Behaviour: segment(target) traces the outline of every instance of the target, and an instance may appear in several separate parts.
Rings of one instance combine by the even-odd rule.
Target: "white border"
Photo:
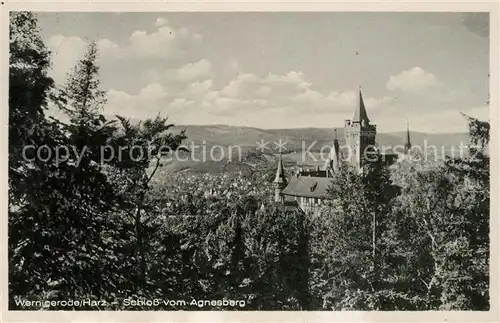
[[[498,214],[499,176],[498,169],[499,135],[498,131],[499,47],[499,3],[495,1],[480,2],[448,1],[435,2],[431,0],[424,0],[419,2],[353,1],[347,3],[338,1],[304,2],[295,1],[283,2],[275,2],[255,1],[251,2],[235,1],[216,2],[208,1],[201,2],[193,1],[174,2],[160,1],[141,2],[123,1],[90,1],[86,2],[68,1],[53,2],[31,1],[4,1],[0,21],[2,34],[1,69],[2,108],[1,117],[3,126],[0,142],[2,153],[0,177],[2,181],[2,216],[0,237],[2,246],[1,259],[0,322],[142,322],[186,322],[190,321],[209,322],[303,322],[319,321],[368,322],[441,322],[445,321],[462,322],[500,322],[498,292],[499,288],[498,271],[498,237],[499,227]],[[159,312],[121,311],[117,312],[109,311],[104,312],[86,311],[69,312],[61,311],[56,312],[44,311],[8,311],[7,289],[7,209],[8,99],[8,12],[20,10],[41,11],[71,11],[75,12],[92,11],[146,12],[151,11],[186,12],[287,11],[371,11],[458,12],[462,11],[479,12],[490,12],[490,83],[491,95],[490,100],[491,144],[491,207],[490,236],[491,240],[490,283],[490,301],[491,309],[487,312],[436,311],[422,312],[363,312],[359,311],[341,312],[316,311],[312,312],[277,311],[269,312],[248,311],[242,312],[202,311]]]

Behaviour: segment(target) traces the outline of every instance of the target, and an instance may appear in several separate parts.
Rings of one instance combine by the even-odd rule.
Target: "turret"
[[[278,158],[278,162],[275,179],[274,179],[273,183],[275,190],[275,196],[274,198],[275,202],[282,202],[283,200],[281,193],[282,191],[286,186],[287,182],[284,171],[284,170],[281,153]]]
[[[406,141],[404,147],[405,154],[407,154],[411,148],[412,147],[410,138],[409,121],[407,121],[407,132]]]

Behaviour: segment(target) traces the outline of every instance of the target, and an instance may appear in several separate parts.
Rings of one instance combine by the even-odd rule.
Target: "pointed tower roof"
[[[357,105],[356,105],[354,117],[352,121],[355,122],[360,122],[364,120],[366,124],[368,124],[370,120],[369,121],[364,103],[363,97],[362,96],[361,87],[359,87]]]
[[[328,171],[329,170],[333,170],[334,172],[338,171],[339,167],[340,159],[339,161],[340,151],[340,147],[338,142],[337,133],[337,129],[334,129],[334,141],[330,151],[330,153],[324,165],[324,169]]]
[[[406,149],[410,149],[411,147],[410,133],[409,126],[409,121],[407,121],[407,134],[406,138],[405,147]]]
[[[284,169],[283,165],[282,158],[281,154],[279,154],[278,161],[277,169],[275,178],[273,182],[279,184],[287,183],[286,182],[286,177],[285,179]]]

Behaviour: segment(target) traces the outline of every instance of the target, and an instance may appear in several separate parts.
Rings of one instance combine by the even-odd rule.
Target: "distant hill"
[[[311,150],[318,151],[323,144],[331,144],[334,137],[334,128],[295,128],[273,129],[263,129],[252,127],[224,125],[219,125],[176,125],[173,131],[179,131],[185,129],[188,137],[188,142],[194,142],[201,145],[204,141],[206,146],[220,145],[225,147],[238,145],[242,147],[256,147],[256,143],[262,140],[272,143],[282,139],[283,142],[287,142],[286,147],[289,150],[300,150],[304,141],[307,147],[315,141],[317,142]],[[454,133],[427,133],[411,131],[411,142],[415,145],[424,145],[425,141],[430,145],[450,147],[468,143],[468,132]],[[405,131],[399,132],[377,133],[377,143],[380,145],[395,146],[404,144],[406,135]],[[344,128],[336,128],[338,137],[340,144],[344,144]],[[139,122],[139,120],[131,119],[132,122]]]
[[[302,151],[308,149],[317,156],[323,147],[323,153],[328,154],[335,134],[334,128],[301,128],[279,129],[263,129],[252,127],[221,125],[177,125],[173,128],[174,132],[186,130],[187,140],[183,143],[189,147],[193,142],[196,146],[193,155],[206,162],[195,161],[187,155],[188,161],[177,160],[166,164],[166,171],[171,172],[187,171],[198,172],[224,172],[243,169],[245,170],[267,162],[274,162],[274,155],[278,153],[276,146],[280,139],[285,143],[284,160],[289,163],[306,165],[314,167],[323,165],[323,161],[317,160],[303,160]],[[435,146],[440,156],[443,149],[445,155],[452,155],[454,147],[468,144],[468,133],[454,133],[432,134],[413,131],[410,134],[412,144],[423,148]],[[380,148],[401,146],[405,143],[406,132],[377,133],[376,141]],[[337,128],[336,132],[340,145],[345,144],[343,128]],[[262,152],[257,151],[258,142],[267,142],[267,149]],[[214,146],[218,146],[217,149],[213,148],[213,154],[217,160],[213,161],[209,154]],[[139,120],[130,120],[135,123]],[[216,161],[223,156],[222,160]]]
[[[173,130],[176,131],[186,130],[187,139],[186,144],[193,142],[197,145],[204,145],[208,147],[216,145],[224,147],[239,146],[244,150],[257,148],[257,142],[263,141],[269,143],[267,147],[272,149],[267,152],[273,152],[276,144],[280,139],[287,144],[285,146],[288,151],[301,151],[303,146],[307,148],[315,142],[310,151],[318,152],[323,145],[331,146],[334,136],[334,128],[300,128],[278,129],[263,129],[252,127],[235,126],[225,125],[176,125]],[[433,134],[411,131],[410,134],[412,144],[422,146],[427,142],[427,146],[432,145],[445,148],[456,147],[463,143],[465,146],[468,142],[468,133],[447,133]],[[402,131],[401,132],[377,133],[376,141],[379,146],[390,146],[403,145],[405,141],[406,132]],[[337,128],[337,135],[340,145],[345,144],[343,128]],[[139,120],[132,120],[132,122],[139,122]]]
[[[303,128],[281,129],[262,129],[250,127],[243,127],[223,125],[188,125],[184,126],[180,125],[175,127],[175,131],[185,129],[188,138],[187,142],[193,142],[197,144],[204,144],[209,147],[215,145],[226,147],[238,145],[243,148],[257,148],[257,142],[263,141],[269,143],[267,147],[274,149],[268,152],[274,151],[275,145],[280,139],[287,144],[285,146],[288,151],[302,151],[303,147],[307,148],[314,143],[310,150],[316,152],[320,151],[322,146],[331,146],[334,136],[334,128]],[[459,146],[461,142],[467,145],[468,141],[468,133],[460,133],[432,134],[417,132],[410,132],[412,145],[445,147],[446,150]],[[377,142],[379,146],[390,146],[403,145],[405,141],[406,132],[394,132],[390,133],[377,133]],[[337,136],[341,145],[345,143],[344,138],[343,128],[337,128]]]

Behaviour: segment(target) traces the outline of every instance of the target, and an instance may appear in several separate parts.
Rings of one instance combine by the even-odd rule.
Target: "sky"
[[[162,114],[175,124],[223,124],[263,128],[342,127],[345,119],[353,118],[357,88],[361,86],[368,116],[379,132],[405,131],[408,119],[412,131],[439,133],[468,131],[461,113],[488,120],[489,29],[488,14],[471,13],[296,12],[254,13],[106,13],[39,13],[39,22],[43,39],[51,51],[53,65],[50,73],[58,85],[63,85],[67,74],[85,52],[88,43],[93,40],[98,44],[101,84],[109,99],[103,113],[143,119]]]

